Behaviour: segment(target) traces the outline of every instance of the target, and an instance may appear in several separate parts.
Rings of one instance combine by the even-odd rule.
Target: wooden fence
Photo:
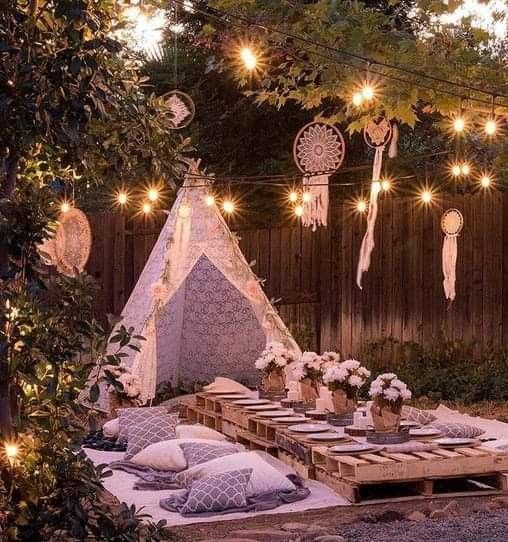
[[[477,353],[508,346],[508,195],[497,190],[473,195],[446,195],[428,208],[415,203],[415,198],[382,197],[375,238],[376,243],[370,270],[364,277],[363,291],[355,285],[356,267],[361,240],[365,229],[365,217],[356,214],[349,203],[340,203],[330,208],[329,227],[314,233],[303,227],[288,227],[240,231],[242,249],[248,260],[256,260],[254,269],[258,276],[266,279],[265,288],[269,297],[279,299],[278,308],[287,325],[309,335],[312,346],[317,349],[337,349],[345,355],[356,355],[362,344],[388,337],[430,345],[444,334],[449,338],[477,342]],[[162,214],[149,223],[140,220],[127,223],[121,214],[93,214],[91,220],[94,236],[94,246],[88,269],[102,283],[102,295],[97,307],[99,313],[120,312],[150,252],[165,218]],[[445,301],[442,286],[441,254],[443,239],[440,224],[442,211],[452,206],[462,211],[466,223],[458,242],[457,281],[457,298],[451,306]]]

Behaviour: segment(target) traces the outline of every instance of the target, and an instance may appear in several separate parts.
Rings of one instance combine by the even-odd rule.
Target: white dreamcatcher
[[[456,298],[456,291],[455,287],[456,281],[456,267],[458,246],[457,245],[457,239],[463,228],[464,221],[462,213],[458,210],[453,208],[444,212],[441,219],[441,226],[442,230],[445,235],[442,252],[443,285],[445,296],[451,303]]]
[[[174,90],[164,95],[172,115],[171,121],[172,129],[178,130],[187,127],[193,120],[195,113],[195,106],[191,97],[187,94],[178,90]]]
[[[362,241],[357,270],[357,277],[356,281],[359,288],[362,289],[362,277],[363,273],[367,272],[370,266],[372,252],[375,246],[374,237],[375,224],[377,219],[378,209],[378,196],[381,189],[380,176],[381,174],[383,154],[387,145],[391,142],[389,153],[390,158],[396,156],[398,133],[396,125],[392,125],[385,117],[372,118],[364,129],[364,139],[368,146],[375,149],[369,205],[367,219],[367,229]]]
[[[341,166],[345,157],[345,143],[341,132],[334,126],[317,122],[311,122],[302,128],[296,136],[293,147],[293,155],[296,165],[304,174],[303,183],[304,191],[311,196],[304,199],[302,220],[303,226],[312,226],[314,232],[318,226],[327,226],[328,203],[329,199],[328,190],[329,176]]]

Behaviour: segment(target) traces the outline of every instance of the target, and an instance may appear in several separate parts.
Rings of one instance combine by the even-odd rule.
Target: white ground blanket
[[[197,518],[184,518],[180,514],[167,511],[159,507],[159,501],[169,496],[179,490],[145,491],[132,490],[136,476],[114,469],[113,475],[104,480],[104,488],[121,500],[129,505],[133,504],[138,508],[143,508],[143,512],[151,515],[154,521],[165,519],[169,526],[175,526],[195,523],[232,520],[268,514],[277,514],[302,511],[319,508],[350,505],[349,502],[336,494],[325,485],[319,482],[309,480],[305,482],[312,493],[305,500],[290,504],[283,505],[273,510],[254,513],[235,513],[213,517]],[[123,452],[107,452],[88,449],[84,450],[95,465],[107,464],[123,458]],[[287,466],[278,460],[270,457],[270,463],[284,473],[292,472]]]

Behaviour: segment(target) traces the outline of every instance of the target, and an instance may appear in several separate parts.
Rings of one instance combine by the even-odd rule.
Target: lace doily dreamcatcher
[[[369,270],[371,259],[371,255],[375,245],[374,240],[374,233],[378,210],[378,196],[381,189],[380,178],[383,154],[387,145],[391,142],[389,153],[390,158],[396,156],[397,150],[398,131],[396,124],[392,125],[385,117],[378,117],[370,120],[365,127],[363,131],[364,139],[367,145],[375,150],[372,175],[372,179],[368,212],[367,219],[367,229],[362,241],[357,271],[357,284],[360,289],[362,288],[362,274]]]
[[[194,118],[195,112],[195,106],[191,97],[187,94],[178,90],[174,90],[164,95],[164,97],[171,111],[172,117],[171,121],[172,125],[172,129],[176,130],[185,128],[191,123]]]
[[[328,184],[329,176],[341,166],[344,160],[346,152],[344,139],[340,131],[334,126],[317,122],[311,122],[302,128],[296,136],[293,147],[293,155],[295,163],[304,175],[303,182],[304,190],[310,194],[309,202],[304,200],[304,212],[302,218],[303,226],[312,226],[314,232],[318,225],[327,226],[328,200]]]
[[[464,221],[462,213],[458,209],[451,208],[444,212],[441,219],[441,228],[445,236],[444,239],[442,253],[443,285],[445,297],[452,302],[456,296],[456,292],[455,288],[456,278],[457,246],[457,239],[463,229]]]
[[[55,266],[59,272],[68,276],[74,276],[83,271],[89,258],[92,244],[92,234],[90,225],[87,217],[82,211],[76,208],[72,208],[68,211],[59,215],[58,220],[58,226],[53,237],[47,240],[39,246],[39,251],[46,264]]]

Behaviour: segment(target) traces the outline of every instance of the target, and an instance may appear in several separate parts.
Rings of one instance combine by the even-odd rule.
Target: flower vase
[[[319,396],[318,382],[309,378],[305,378],[300,381],[300,392],[301,398],[304,404],[315,404],[316,400]]]
[[[402,402],[389,403],[382,401],[378,402],[376,399],[371,407],[371,411],[375,433],[397,433],[399,430],[401,418]]]
[[[119,416],[118,415],[117,410],[123,408],[130,408],[138,406],[135,400],[125,397],[120,397],[117,393],[113,392],[109,392],[109,419],[113,419]]]
[[[354,399],[348,397],[344,390],[339,389],[332,391],[331,398],[335,414],[340,415],[347,414],[351,414],[355,412],[357,408],[357,401]]]
[[[264,374],[262,380],[262,387],[265,392],[272,392],[283,393],[285,390],[285,380],[283,368],[279,368],[271,371]]]

